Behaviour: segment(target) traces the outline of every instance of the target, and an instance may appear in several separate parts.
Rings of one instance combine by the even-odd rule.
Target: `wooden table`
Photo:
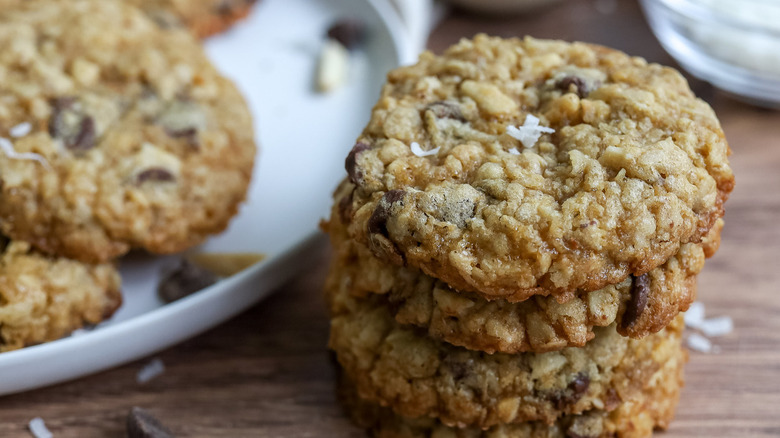
[[[239,437],[358,437],[364,435],[349,424],[333,398],[334,373],[325,347],[328,325],[320,292],[330,252],[323,240],[298,278],[280,289],[275,295],[229,322],[205,334],[159,354],[168,370],[145,386],[136,383],[135,374],[146,361],[141,361],[70,383],[0,399],[0,437],[28,437],[27,421],[41,415],[56,437],[86,437],[123,436],[126,413],[133,406],[145,406],[180,436]],[[700,278],[699,295],[710,316],[731,315],[737,328],[733,334],[716,340],[721,354],[693,353],[687,369],[687,383],[676,419],[665,437],[780,436],[780,191],[780,113],[757,109],[737,102],[697,81],[692,87],[715,107],[735,153],[731,160],[739,182],[727,206],[727,223],[720,252],[709,262]],[[493,21],[456,13],[445,19],[431,38],[430,47],[438,51],[462,37],[484,32],[505,36],[532,35],[542,37],[586,40],[609,45],[662,63],[673,64],[649,32],[635,1],[574,0],[536,15]],[[602,6],[611,4],[617,8],[610,13]]]

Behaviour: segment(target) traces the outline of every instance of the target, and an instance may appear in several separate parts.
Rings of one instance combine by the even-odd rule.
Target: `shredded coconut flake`
[[[733,322],[731,318],[727,316],[721,316],[723,317],[710,318],[703,321],[699,328],[705,336],[713,337],[723,336],[729,334],[733,331]]]
[[[16,138],[23,137],[29,134],[32,129],[32,125],[28,122],[24,122],[12,127],[9,131],[10,136]]]
[[[704,320],[705,310],[704,304],[700,302],[695,302],[691,304],[688,310],[684,315],[684,320],[687,327],[694,328],[700,328]]]
[[[719,348],[713,346],[710,340],[703,336],[696,333],[691,333],[687,339],[687,344],[689,348],[695,351],[705,353],[709,353],[713,352],[716,353],[720,351]]]
[[[138,383],[143,384],[148,382],[162,374],[166,370],[163,361],[159,358],[154,358],[142,368],[138,371],[136,379]]]
[[[512,148],[508,150],[509,153],[513,155],[519,155],[521,154],[517,148]]]
[[[556,131],[551,128],[539,125],[540,120],[536,117],[528,113],[523,125],[519,127],[509,126],[507,128],[507,134],[518,140],[527,148],[533,147],[539,139],[543,133],[553,133]]]
[[[412,142],[410,146],[412,153],[419,157],[423,157],[428,156],[435,155],[440,151],[440,146],[428,151],[423,150],[417,142]]]
[[[20,153],[15,150],[11,141],[5,138],[0,137],[0,150],[4,154],[10,159],[27,160],[37,161],[38,162],[47,169],[51,169],[49,165],[45,158],[41,155],[36,153]]]
[[[52,438],[53,434],[47,428],[43,419],[39,417],[31,419],[28,425],[30,431],[35,438]]]

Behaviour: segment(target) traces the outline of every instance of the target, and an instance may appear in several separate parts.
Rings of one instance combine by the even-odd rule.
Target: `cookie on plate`
[[[13,239],[26,241],[45,252],[92,263],[104,262],[138,247],[158,254],[181,251],[224,229],[244,199],[251,176],[256,149],[250,112],[235,86],[216,71],[191,33],[178,29],[163,29],[135,8],[116,0],[30,0],[0,13],[0,92],[0,229]]]
[[[619,283],[595,291],[577,292],[567,302],[559,302],[555,297],[538,295],[521,302],[498,300],[488,301],[478,294],[456,291],[443,282],[428,276],[413,268],[396,266],[376,258],[368,247],[349,238],[339,207],[352,191],[352,184],[344,182],[339,188],[329,222],[325,225],[336,253],[328,277],[329,288],[341,288],[352,295],[382,294],[387,307],[393,314],[397,322],[421,327],[432,337],[452,344],[490,353],[498,351],[507,353],[552,351],[567,347],[581,347],[594,336],[593,327],[607,326],[618,320],[617,330],[621,335],[640,338],[663,329],[680,312],[686,310],[696,296],[696,276],[704,265],[705,254],[711,255],[717,248],[721,226],[713,227],[705,241],[699,244],[689,243],[682,245],[679,251],[662,265],[639,277],[631,276]]]
[[[365,298],[356,298],[340,290],[326,290],[332,315],[329,345],[350,380],[354,382],[361,397],[391,408],[400,415],[411,417],[434,417],[447,426],[488,428],[496,425],[532,421],[554,422],[563,415],[578,414],[593,409],[613,409],[618,403],[634,399],[663,365],[677,356],[681,347],[682,314],[663,330],[639,340],[618,335],[615,325],[594,328],[595,337],[582,348],[567,348],[549,353],[493,354],[468,350],[429,338],[424,334],[396,322],[382,297],[372,294]]]
[[[143,10],[160,24],[167,27],[186,26],[200,38],[204,38],[224,31],[235,23],[248,15],[252,7],[258,0],[125,0]]]
[[[397,415],[391,410],[360,398],[353,383],[343,376],[339,382],[339,398],[356,424],[368,430],[371,436],[375,438],[519,438],[570,438],[574,437],[605,438],[617,437],[626,438],[644,438],[650,436],[654,429],[666,429],[673,418],[683,380],[683,366],[688,356],[682,348],[672,360],[665,363],[661,369],[654,374],[645,390],[634,399],[620,404],[612,410],[595,409],[576,415],[567,415],[560,417],[551,424],[540,422],[517,423],[505,425],[498,425],[485,430],[478,428],[451,428],[432,418],[408,418]]]
[[[90,265],[63,258],[48,257],[34,251],[28,243],[20,241],[12,241],[2,238],[2,251],[0,255],[0,352],[8,351],[61,338],[82,327],[97,324],[111,316],[121,303],[120,286],[120,276],[112,264]]]
[[[640,276],[668,261],[684,244],[699,242],[723,214],[723,206],[735,182],[727,157],[730,151],[718,121],[709,105],[694,96],[684,78],[675,70],[596,45],[530,39],[501,39],[479,35],[473,40],[463,40],[440,56],[424,53],[416,65],[392,70],[370,121],[346,159],[347,174],[356,187],[347,207],[351,236],[369,247],[376,256],[392,263],[414,267],[460,291],[471,291],[489,298],[525,299],[541,293],[567,302],[577,290],[591,291],[622,282],[631,275]]]

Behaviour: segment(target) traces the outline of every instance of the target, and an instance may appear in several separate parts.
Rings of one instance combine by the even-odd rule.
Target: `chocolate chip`
[[[194,128],[187,128],[179,130],[173,130],[165,129],[166,133],[173,138],[178,138],[185,139],[189,145],[196,149],[200,147],[198,136],[198,129]]]
[[[165,277],[158,286],[158,294],[164,301],[169,303],[175,301],[207,287],[217,282],[218,278],[215,274],[185,259],[182,259],[179,266]]]
[[[625,329],[632,326],[642,314],[647,304],[650,285],[650,278],[648,274],[644,274],[638,277],[632,276],[631,296],[626,305],[626,309],[621,320],[621,326]]]
[[[327,30],[327,37],[337,41],[347,49],[351,50],[362,44],[366,34],[366,27],[362,22],[354,19],[343,19],[336,22]]]
[[[96,134],[94,119],[90,116],[84,113],[76,99],[72,97],[64,97],[55,99],[52,103],[53,107],[52,115],[49,121],[48,131],[52,138],[62,139],[65,147],[75,153],[82,153],[94,147]]]
[[[576,94],[581,98],[583,98],[589,94],[590,90],[588,90],[587,86],[584,80],[577,76],[566,76],[561,79],[556,83],[556,87],[565,93],[566,92],[570,92],[573,85],[576,89]]]
[[[588,390],[590,382],[589,376],[583,373],[578,373],[572,381],[567,386],[565,390],[554,393],[550,398],[556,409],[562,411],[568,407],[575,404]]]
[[[345,161],[345,168],[348,174],[350,181],[354,184],[359,185],[363,178],[363,175],[357,165],[357,158],[360,153],[371,148],[369,145],[358,141],[353,147],[349,153]]]
[[[391,212],[390,210],[393,203],[401,201],[407,192],[400,190],[390,190],[384,194],[382,198],[369,219],[367,224],[369,233],[383,235],[381,236],[390,237],[387,229],[387,220],[389,219]]]
[[[470,372],[472,364],[468,362],[464,362],[450,357],[445,357],[443,364],[450,372],[455,381],[461,380],[467,376]]]
[[[589,375],[582,373],[578,373],[574,380],[566,387],[572,392],[572,396],[575,402],[581,398],[587,391],[589,387],[590,382]]]
[[[159,420],[154,417],[147,411],[139,407],[133,407],[130,412],[127,418],[127,434],[128,438],[173,438],[173,434],[161,424]]]
[[[6,247],[7,248],[10,243],[10,238],[4,235],[0,235],[0,252],[5,251]]]
[[[463,115],[458,104],[450,101],[437,101],[427,106],[426,110],[432,111],[437,118],[442,119],[444,118],[456,120],[462,122],[466,122],[467,120]]]
[[[169,104],[156,118],[156,123],[160,125],[170,137],[187,139],[189,143],[197,147],[198,145],[198,132],[207,126],[207,122],[205,114],[200,106],[185,97],[181,97]]]
[[[615,390],[611,388],[607,391],[604,403],[606,411],[611,411],[617,408],[622,402],[622,400]]]
[[[136,183],[140,185],[141,184],[148,181],[157,182],[170,182],[175,181],[175,176],[169,171],[163,168],[159,167],[153,167],[143,171],[137,175],[136,179]]]
[[[225,16],[230,16],[233,12],[236,7],[233,1],[229,0],[223,0],[216,5],[215,9],[218,14]]]

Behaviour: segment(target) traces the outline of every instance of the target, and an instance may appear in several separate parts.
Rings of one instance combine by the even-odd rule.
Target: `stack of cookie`
[[[677,402],[686,354],[681,345],[682,315],[696,295],[696,276],[718,245],[723,205],[733,185],[728,146],[711,107],[694,96],[679,72],[613,50],[588,44],[535,40],[503,40],[482,35],[455,45],[440,56],[424,53],[417,64],[391,72],[369,123],[345,161],[348,178],[336,191],[331,217],[325,225],[336,252],[325,289],[332,317],[330,343],[343,370],[341,393],[354,418],[376,436],[387,437],[558,437],[646,436],[670,423]]]
[[[0,113],[0,230],[4,236],[0,261],[0,352],[54,339],[86,324],[96,324],[111,315],[121,302],[114,260],[136,247],[156,254],[182,251],[203,241],[207,236],[223,230],[246,195],[256,151],[250,114],[238,90],[211,65],[196,38],[186,30],[162,27],[128,2],[112,0],[0,0]]]

